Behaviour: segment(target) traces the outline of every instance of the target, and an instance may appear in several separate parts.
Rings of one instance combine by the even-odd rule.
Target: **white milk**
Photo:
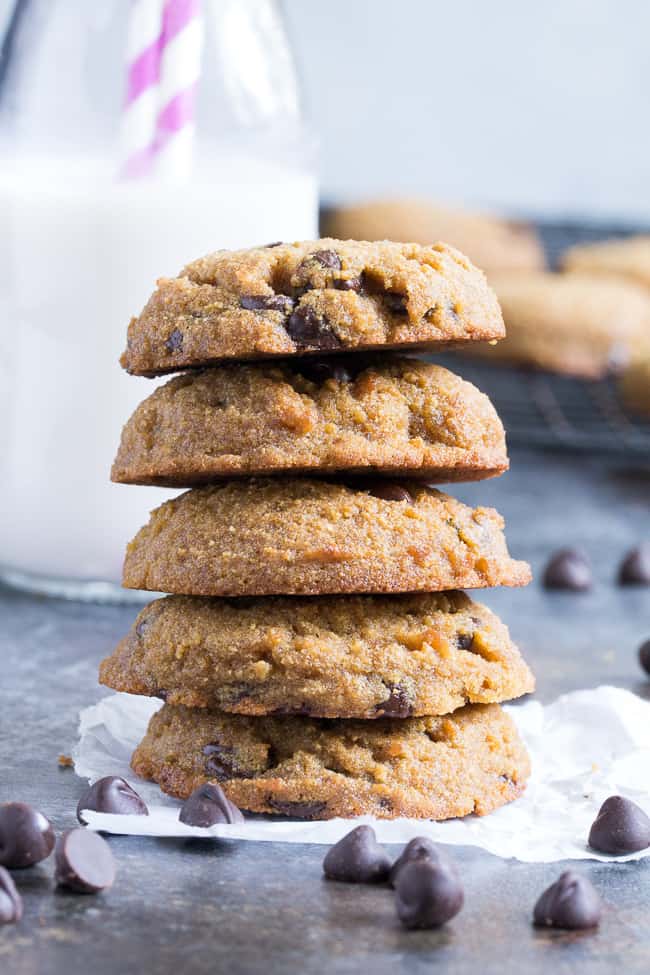
[[[234,157],[210,169],[210,185],[193,188],[114,184],[80,161],[0,163],[0,315],[2,342],[0,361],[0,455],[4,462],[0,484],[0,560],[5,578],[22,573],[59,580],[118,582],[126,543],[147,519],[148,511],[173,493],[158,489],[110,484],[109,471],[123,424],[137,404],[154,389],[154,382],[127,376],[118,364],[130,316],[140,311],[160,275],[175,275],[185,263],[216,248],[245,246],[277,240],[307,239],[316,236],[317,192],[314,178],[304,172]]]

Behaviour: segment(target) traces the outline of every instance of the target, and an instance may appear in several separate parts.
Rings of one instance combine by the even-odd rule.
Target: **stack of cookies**
[[[157,509],[127,549],[124,586],[174,594],[147,605],[117,649],[101,666],[101,681],[112,688],[163,700],[131,762],[135,771],[181,798],[209,779],[219,782],[232,802],[249,811],[313,818],[366,815],[439,819],[489,811],[520,795],[529,772],[528,757],[513,724],[498,703],[533,690],[533,678],[501,621],[458,589],[526,584],[531,573],[508,554],[500,516],[491,508],[469,508],[430,484],[493,477],[508,469],[503,428],[489,400],[468,383],[439,366],[403,356],[415,350],[503,337],[500,308],[482,273],[452,247],[324,240],[213,254],[186,267],[177,279],[163,279],[141,315],[131,322],[123,364],[132,374],[150,376],[182,371],[140,405],[124,430],[112,477],[117,482],[191,488]]]

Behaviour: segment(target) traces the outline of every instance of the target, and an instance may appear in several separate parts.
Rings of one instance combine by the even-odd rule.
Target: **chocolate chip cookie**
[[[325,239],[291,244],[281,244],[238,251],[218,251],[187,266],[176,279],[162,279],[142,313],[131,321],[122,365],[132,374],[152,376],[229,359],[250,359],[306,353],[340,352],[350,349],[423,347],[502,338],[504,330],[499,306],[482,273],[459,252],[441,243],[426,247],[388,242],[366,243]]]
[[[497,362],[505,361],[588,379],[597,379],[623,368],[640,337],[650,333],[650,293],[632,283],[585,274],[564,274],[538,273],[493,276],[491,280],[500,300],[507,329],[507,339],[493,346],[478,346],[467,351]]]
[[[100,667],[100,681],[116,690],[162,698],[169,703],[254,715],[278,713],[368,719],[446,714],[466,704],[500,702],[533,691],[535,681],[502,623],[486,608],[474,603],[464,593],[450,593],[381,597],[266,598],[240,601],[179,596],[158,600],[143,610],[129,633]]]
[[[562,259],[562,266],[569,271],[587,272],[596,275],[618,277],[650,289],[650,236],[639,235],[626,238],[601,241],[589,244],[576,245],[565,252]]]
[[[301,359],[289,364],[229,365],[175,377],[143,401],[125,427],[111,477],[117,482],[188,487],[233,475],[377,470],[402,476],[424,476],[431,481],[477,480],[502,473],[508,465],[503,427],[489,399],[470,384],[441,367],[411,359],[387,357],[368,364],[355,358]]]
[[[379,480],[362,486],[307,479],[247,479],[189,491],[157,508],[127,549],[123,577],[125,587],[190,595],[242,596],[284,594],[315,595],[333,593],[435,591],[503,585],[523,585],[531,579],[528,564],[510,559],[503,534],[503,520],[495,510],[481,507],[473,509],[419,482],[397,483]]]
[[[205,781],[218,781],[231,801],[244,810],[308,819],[373,815],[380,818],[413,817],[439,820],[475,813],[483,815],[511,801],[523,792],[530,769],[528,756],[512,720],[496,705],[469,705],[450,716],[370,721],[327,720],[302,717],[248,717],[166,704],[152,717],[145,737],[133,755],[132,766],[137,774],[157,782],[165,792],[184,799]]]
[[[378,240],[413,241],[425,245],[437,240],[444,240],[464,253],[489,276],[496,271],[519,271],[543,269],[545,265],[545,255],[540,241],[534,230],[528,225],[502,219],[494,215],[450,208],[426,199],[384,199],[336,208],[325,214],[324,231],[332,237],[349,238],[374,241]]]

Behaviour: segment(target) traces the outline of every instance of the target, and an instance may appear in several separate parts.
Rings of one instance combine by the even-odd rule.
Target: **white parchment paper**
[[[426,835],[438,843],[478,846],[498,856],[532,862],[549,862],[562,859],[628,860],[650,855],[650,849],[620,859],[601,855],[585,846],[589,828],[603,800],[612,794],[622,794],[635,801],[650,814],[650,704],[626,690],[607,686],[566,694],[545,707],[534,701],[507,708],[520,730],[532,757],[533,773],[524,797],[483,818],[473,816],[441,823],[410,819],[374,820],[370,817],[309,822],[250,816],[243,825],[216,825],[207,829],[190,828],[177,820],[180,803],[163,795],[157,787],[138,778],[129,767],[130,755],[144,734],[149,719],[161,702],[125,694],[114,694],[81,712],[78,743],[73,751],[76,773],[92,781],[109,774],[125,776],[149,806],[150,816],[119,816],[88,812],[85,817],[92,828],[114,833],[166,837],[213,836],[252,840],[332,844],[352,828],[352,823],[372,822],[380,842],[405,842],[417,835]]]

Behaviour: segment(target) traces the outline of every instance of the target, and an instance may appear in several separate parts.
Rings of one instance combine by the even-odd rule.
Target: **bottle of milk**
[[[317,194],[312,145],[302,121],[299,93],[291,52],[276,3],[266,0],[15,0],[0,58],[0,320],[2,332],[1,378],[0,576],[11,585],[78,598],[110,598],[126,595],[118,587],[125,545],[169,491],[110,484],[109,471],[122,426],[136,405],[153,390],[154,382],[125,376],[118,364],[130,316],[139,312],[160,276],[176,274],[185,263],[211,250],[314,237],[317,229]]]

